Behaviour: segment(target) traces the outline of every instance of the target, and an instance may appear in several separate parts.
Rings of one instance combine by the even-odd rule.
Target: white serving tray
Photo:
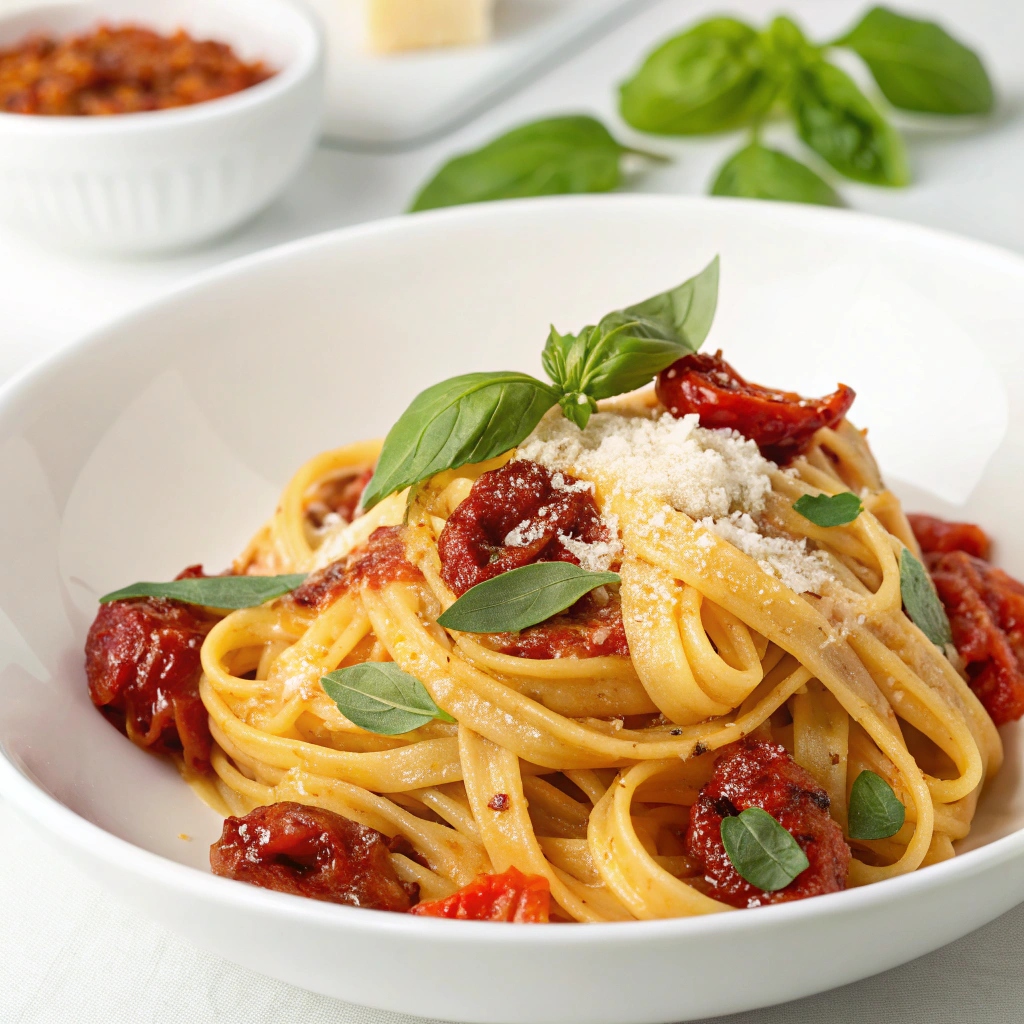
[[[495,39],[489,45],[379,56],[366,53],[361,46],[359,23],[362,0],[307,0],[327,27],[330,52],[325,135],[336,144],[360,148],[401,149],[418,145],[444,134],[497,101],[544,65],[596,34],[631,16],[652,0],[497,0]]]

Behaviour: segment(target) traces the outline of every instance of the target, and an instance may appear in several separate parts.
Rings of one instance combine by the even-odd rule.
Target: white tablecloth
[[[547,113],[589,109],[615,124],[613,88],[653,43],[700,14],[725,9],[762,21],[776,11],[776,0],[734,0],[729,3],[663,0],[461,131],[426,148],[390,156],[321,150],[286,196],[253,224],[211,249],[166,260],[133,263],[88,261],[42,251],[30,242],[0,234],[0,379],[199,270],[260,248],[327,229],[400,213],[419,183],[447,155],[472,146],[511,125]],[[89,1024],[288,1024],[293,1021],[397,1023],[408,1018],[376,1013],[290,988],[199,952],[111,899],[42,842],[0,801],[0,1021]],[[1024,4],[1011,0],[899,0],[900,8],[932,12],[983,49],[1003,94],[1000,112],[987,122],[955,126],[920,122],[906,127],[916,177],[912,189],[895,191],[843,184],[842,192],[854,208],[945,228],[1024,251],[1024,60]],[[786,1006],[722,1020],[743,1024],[1001,1024],[1024,1020],[1024,907],[975,934],[924,959],[865,982]],[[738,142],[737,138],[644,142],[678,159],[629,182],[635,190],[693,194],[703,192],[714,169]],[[832,38],[866,6],[851,0],[794,0],[785,6],[805,23],[812,37]]]

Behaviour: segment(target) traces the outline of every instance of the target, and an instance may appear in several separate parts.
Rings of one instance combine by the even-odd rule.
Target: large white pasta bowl
[[[617,197],[512,203],[390,221],[304,241],[224,268],[91,336],[12,383],[0,393],[0,789],[53,843],[122,899],[219,955],[297,985],[377,1007],[454,1020],[519,1024],[654,1024],[738,1011],[810,994],[906,962],[985,923],[1024,899],[1024,792],[1018,728],[1006,728],[1007,765],[982,800],[974,831],[958,858],[882,884],[786,905],[704,918],[609,925],[529,927],[430,920],[336,906],[265,891],[209,875],[207,853],[221,826],[168,765],[132,747],[93,710],[86,692],[82,648],[98,595],[139,578],[166,578],[191,562],[223,566],[267,515],[289,474],[315,451],[384,432],[415,392],[442,378],[467,371],[510,368],[536,372],[550,322],[569,330],[678,281],[721,254],[722,286],[718,319],[709,342],[755,380],[821,394],[842,380],[860,392],[851,418],[870,427],[872,444],[892,482],[914,507],[979,519],[997,536],[1000,564],[1024,575],[1018,468],[1024,463],[1024,377],[1019,333],[1024,320],[1024,260],[990,248],[916,228],[840,212],[736,201]]]

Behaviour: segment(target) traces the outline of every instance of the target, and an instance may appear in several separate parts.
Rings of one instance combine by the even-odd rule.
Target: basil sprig
[[[831,206],[841,206],[843,201],[833,187],[814,171],[791,156],[779,150],[768,148],[755,139],[728,159],[719,169],[710,190],[712,195],[794,202]]]
[[[721,836],[726,853],[733,867],[746,881],[765,892],[774,892],[788,885],[809,866],[808,858],[791,834],[773,817],[761,808],[751,807],[737,815],[724,817],[721,822]]]
[[[903,548],[899,561],[902,602],[908,616],[935,645],[944,647],[952,642],[952,633],[948,617],[926,568],[907,548]]]
[[[439,617],[438,623],[448,629],[473,633],[491,633],[519,631],[542,622],[570,607],[586,594],[600,586],[619,583],[619,575],[612,572],[591,572],[569,562],[541,562],[515,569],[478,584],[467,591]]]
[[[443,471],[490,459],[515,447],[529,435],[546,412],[558,403],[577,426],[584,428],[599,399],[625,393],[646,384],[677,359],[697,351],[711,329],[717,301],[718,257],[698,275],[677,287],[624,310],[607,315],[596,327],[586,327],[577,335],[560,335],[553,328],[542,361],[554,384],[547,384],[526,374],[510,372],[468,374],[436,384],[418,395],[389,432],[373,477],[361,500],[368,510],[385,497]]]
[[[367,662],[329,673],[321,679],[321,686],[343,715],[356,725],[374,733],[390,736],[404,734],[435,720],[452,723],[456,720],[438,707],[420,681],[391,662]]]
[[[852,29],[834,44],[853,50],[865,61],[881,91],[893,106],[908,110],[947,115],[984,114],[990,112],[994,104],[994,90],[981,60],[976,53],[955,39],[936,23],[907,17],[882,7],[875,7]]]
[[[630,148],[619,143],[601,122],[590,116],[561,116],[542,120],[517,127],[475,151],[458,156],[447,162],[422,189],[411,205],[410,212],[502,199],[550,195],[607,192],[616,189],[622,181],[621,165],[624,154],[634,154],[659,161],[665,158]]]
[[[162,583],[139,582],[99,598],[101,604],[134,598],[151,597],[170,599],[184,603],[220,609],[236,610],[258,606],[294,590],[307,578],[303,573],[274,576],[220,576],[205,578],[189,578]]]
[[[852,839],[873,840],[888,838],[896,834],[903,827],[906,812],[903,804],[899,801],[890,785],[880,776],[869,770],[863,770],[857,777],[851,789],[848,817],[848,834]]]
[[[752,132],[751,142],[729,158],[717,172],[711,187],[712,194],[837,205],[838,197],[826,179],[791,156],[759,145],[760,124],[781,113],[790,117],[807,148],[842,176],[878,185],[901,186],[911,180],[903,141],[886,116],[828,56],[836,48],[850,49],[861,57],[890,104],[908,110],[950,115],[988,113],[995,102],[992,85],[980,57],[933,22],[907,17],[877,6],[842,37],[827,43],[812,43],[792,19],[781,15],[762,30],[733,18],[716,17],[703,21],[659,45],[620,88],[620,111],[625,121],[638,130],[663,135],[707,134],[746,127]]]
[[[792,506],[794,510],[817,526],[827,528],[845,525],[854,521],[863,510],[863,504],[858,496],[848,491],[833,496],[825,495],[802,495]]]

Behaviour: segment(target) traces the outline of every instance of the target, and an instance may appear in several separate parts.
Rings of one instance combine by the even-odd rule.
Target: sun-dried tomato
[[[379,832],[330,811],[293,802],[284,802],[257,808],[243,817],[226,818],[221,839],[210,848],[211,868],[215,874],[273,890],[325,901],[394,912],[407,912],[418,896],[418,885],[401,883],[390,858],[388,840]]]
[[[578,481],[566,474],[552,475],[544,466],[528,461],[514,461],[497,470],[485,473],[475,482],[468,497],[451,513],[438,541],[443,580],[459,596],[475,585],[514,569],[537,562],[562,561],[579,564],[579,558],[563,543],[563,539],[591,544],[613,540],[602,520],[591,490],[580,486]]]
[[[659,374],[656,385],[657,398],[674,415],[680,417],[695,413],[699,415],[701,426],[708,428],[729,428],[756,442],[766,458],[783,465],[807,449],[815,432],[824,427],[835,427],[845,416],[855,400],[855,392],[846,385],[840,385],[837,391],[821,399],[806,399],[795,393],[776,390],[749,383],[718,352],[714,355],[696,354],[684,357]]]
[[[963,551],[970,555],[984,559],[989,557],[991,542],[987,534],[978,526],[970,523],[946,521],[929,515],[919,514],[909,514],[907,518],[924,554],[943,553],[954,551]]]
[[[92,703],[122,732],[137,745],[156,753],[181,752],[187,764],[195,771],[208,772],[212,742],[207,713],[197,690],[201,674],[200,653],[204,639],[218,619],[201,608],[162,598],[140,598],[102,604],[91,627],[86,642],[86,671]],[[203,577],[202,567],[194,566],[181,573],[177,579]]]
[[[851,853],[840,828],[828,814],[829,798],[809,773],[799,766],[782,746],[759,740],[747,739],[727,747],[717,761],[711,778],[701,790],[692,810],[686,838],[688,854],[702,866],[707,895],[736,907],[753,907],[800,899],[844,889]],[[730,862],[721,837],[721,823],[725,816],[734,816],[751,807],[759,807],[774,817],[794,838],[808,857],[809,867],[783,889],[764,893],[741,877]]]
[[[962,550],[925,554],[925,560],[950,621],[954,645],[965,663],[970,686],[997,725],[1020,719],[1024,714],[1024,586],[1003,571]]]
[[[407,560],[402,527],[378,527],[365,544],[357,548],[344,558],[331,563],[306,579],[301,586],[292,592],[286,599],[301,607],[321,611],[335,602],[351,588],[365,585],[373,589],[380,589],[390,583],[402,581],[415,582],[423,578],[418,568]]]
[[[436,901],[421,903],[412,909],[411,913],[423,916],[466,920],[523,923],[548,923],[550,911],[550,884],[544,876],[526,875],[511,866],[505,873],[480,876],[467,886],[450,896]]]

